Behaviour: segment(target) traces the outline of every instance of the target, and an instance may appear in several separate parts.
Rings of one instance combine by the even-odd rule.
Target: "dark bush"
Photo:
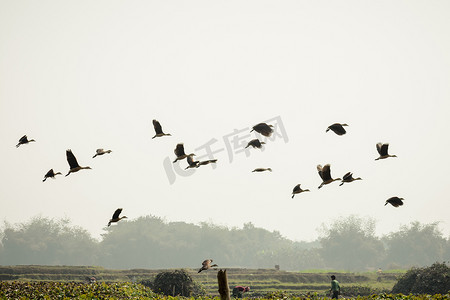
[[[194,296],[205,295],[206,293],[204,288],[199,284],[193,281],[192,277],[184,270],[177,270],[173,271],[169,271],[158,273],[152,283],[146,281],[144,285],[151,286],[154,292],[163,294],[169,296],[183,296],[187,297]]]
[[[413,268],[407,271],[397,282],[392,289],[392,293],[415,294],[447,294],[450,290],[450,267],[443,263],[437,263],[437,262],[429,267],[417,268]]]

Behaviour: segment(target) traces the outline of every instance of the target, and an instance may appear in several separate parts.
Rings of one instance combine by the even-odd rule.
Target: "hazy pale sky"
[[[0,1],[0,206],[0,221],[23,222],[34,216],[65,218],[99,236],[116,208],[121,207],[130,220],[150,214],[164,218],[168,221],[207,222],[232,227],[251,222],[256,226],[278,231],[292,240],[314,240],[321,224],[354,214],[377,220],[377,235],[386,234],[415,220],[426,223],[439,221],[445,236],[450,234],[448,169],[450,165],[449,147],[450,103],[450,1],[148,1]],[[179,175],[175,164],[166,166],[164,162],[175,158],[173,151],[178,142],[183,142],[187,151],[206,156],[205,145],[216,151],[217,167],[203,166],[192,173]],[[234,141],[250,141],[249,128],[267,119],[277,127],[277,135],[264,146],[264,151],[250,148],[248,157]],[[315,166],[330,163],[332,176],[341,177],[350,170],[363,180],[341,186],[336,182],[317,190],[321,182]],[[69,170],[65,149],[71,149],[81,165],[93,168],[42,182],[45,173],[51,168],[65,175]],[[390,153],[399,157],[375,161],[377,142],[390,142]],[[334,122],[348,123],[347,134],[341,137],[324,130]],[[157,119],[171,136],[153,139],[152,119]],[[391,195],[405,198],[404,207],[383,206]],[[291,197],[292,188],[298,183],[312,191]],[[24,133],[38,142],[14,147]],[[112,149],[112,153],[92,159],[97,148]],[[273,173],[251,173],[255,167],[271,167]],[[188,164],[183,159],[177,168],[182,169]]]

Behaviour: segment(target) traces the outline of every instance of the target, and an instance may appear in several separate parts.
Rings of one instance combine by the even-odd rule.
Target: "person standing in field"
[[[332,295],[332,299],[338,299],[338,295],[340,294],[340,287],[339,283],[336,279],[335,275],[332,275],[331,278],[331,290],[330,290]]]

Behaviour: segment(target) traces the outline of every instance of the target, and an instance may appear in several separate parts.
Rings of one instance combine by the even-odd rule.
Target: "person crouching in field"
[[[338,299],[338,295],[340,294],[340,287],[339,283],[336,279],[335,275],[332,275],[331,278],[331,289],[330,291],[332,295],[332,299]]]
[[[249,286],[245,287],[241,286],[235,286],[232,293],[233,297],[238,298],[243,298],[243,293],[247,292],[251,289],[250,288]]]

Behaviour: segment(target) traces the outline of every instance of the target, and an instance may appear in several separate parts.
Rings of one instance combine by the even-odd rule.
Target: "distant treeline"
[[[229,228],[206,223],[198,225],[181,222],[166,222],[160,218],[152,216],[146,216],[130,221],[121,221],[118,225],[107,228],[100,241],[93,238],[87,230],[71,224],[68,219],[56,220],[43,217],[36,217],[25,223],[12,225],[6,222],[0,232],[0,265],[38,264],[43,265],[94,265],[117,269],[143,268],[158,269],[199,267],[204,259],[211,258],[221,267],[272,268],[277,265],[284,270],[329,269],[353,271],[381,269],[396,269],[430,265],[437,261],[450,261],[450,240],[439,231],[437,223],[425,224],[414,222],[382,237],[375,236],[375,221],[352,216],[335,222],[328,226],[324,225],[321,235],[315,242],[295,242],[285,238],[277,231],[271,232],[248,223],[241,228]]]

